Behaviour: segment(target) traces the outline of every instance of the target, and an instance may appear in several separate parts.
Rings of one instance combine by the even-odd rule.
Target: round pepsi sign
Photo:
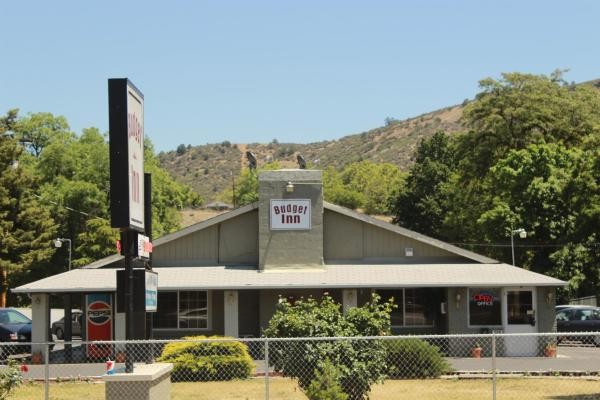
[[[94,301],[88,305],[88,321],[92,324],[97,326],[101,326],[106,324],[110,322],[112,317],[111,308],[109,304],[103,301]]]

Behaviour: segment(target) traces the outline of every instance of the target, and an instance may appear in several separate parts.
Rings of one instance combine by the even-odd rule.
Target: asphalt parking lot
[[[600,347],[577,345],[558,345],[557,354],[556,358],[540,357],[497,357],[496,362],[496,367],[497,371],[505,373],[512,372],[545,372],[550,371],[573,372],[600,372]],[[488,357],[479,359],[471,358],[449,358],[450,363],[457,371],[464,372],[484,372],[492,370],[492,359]]]

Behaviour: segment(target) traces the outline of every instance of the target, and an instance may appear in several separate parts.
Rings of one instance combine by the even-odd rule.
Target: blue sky
[[[108,130],[107,78],[128,76],[145,94],[145,132],[159,150],[173,150],[180,143],[196,145],[228,140],[234,143],[268,142],[275,138],[282,142],[309,142],[335,139],[381,126],[386,117],[404,119],[470,99],[477,93],[479,79],[510,71],[550,74],[555,68],[569,68],[567,80],[577,82],[600,78],[600,55],[598,51],[600,2],[592,1],[385,1],[101,1],[17,1],[2,2],[0,36],[2,43],[0,86],[0,113],[19,107],[22,114],[45,111],[66,117],[75,133],[88,126]]]

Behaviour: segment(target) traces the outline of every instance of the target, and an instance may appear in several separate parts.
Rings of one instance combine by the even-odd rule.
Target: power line
[[[78,213],[87,217],[90,217],[90,219],[98,219],[106,221],[109,221],[105,218],[101,217],[82,211],[63,205],[55,201],[43,198],[43,197],[37,194],[33,193],[33,195],[44,202],[47,202],[72,212]]]
[[[514,247],[531,248],[543,248],[548,247],[546,248],[557,247],[563,247],[569,245],[582,245],[586,247],[596,246],[600,246],[600,243],[595,242],[593,243],[573,243],[551,244],[514,244]],[[468,246],[491,247],[511,247],[511,244],[487,243],[451,243],[452,245],[461,246]]]

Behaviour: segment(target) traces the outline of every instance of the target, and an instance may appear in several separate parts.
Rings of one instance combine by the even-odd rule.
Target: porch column
[[[36,293],[31,295],[32,301],[32,335],[31,339],[32,343],[47,343],[49,340],[49,295],[46,293]],[[32,353],[39,352],[44,353],[46,346],[40,345],[32,345]]]
[[[343,312],[345,313],[352,307],[357,307],[357,290],[355,289],[345,289],[342,291],[343,303]]]
[[[225,336],[238,337],[239,335],[239,330],[238,303],[238,290],[224,290],[224,332]]]

